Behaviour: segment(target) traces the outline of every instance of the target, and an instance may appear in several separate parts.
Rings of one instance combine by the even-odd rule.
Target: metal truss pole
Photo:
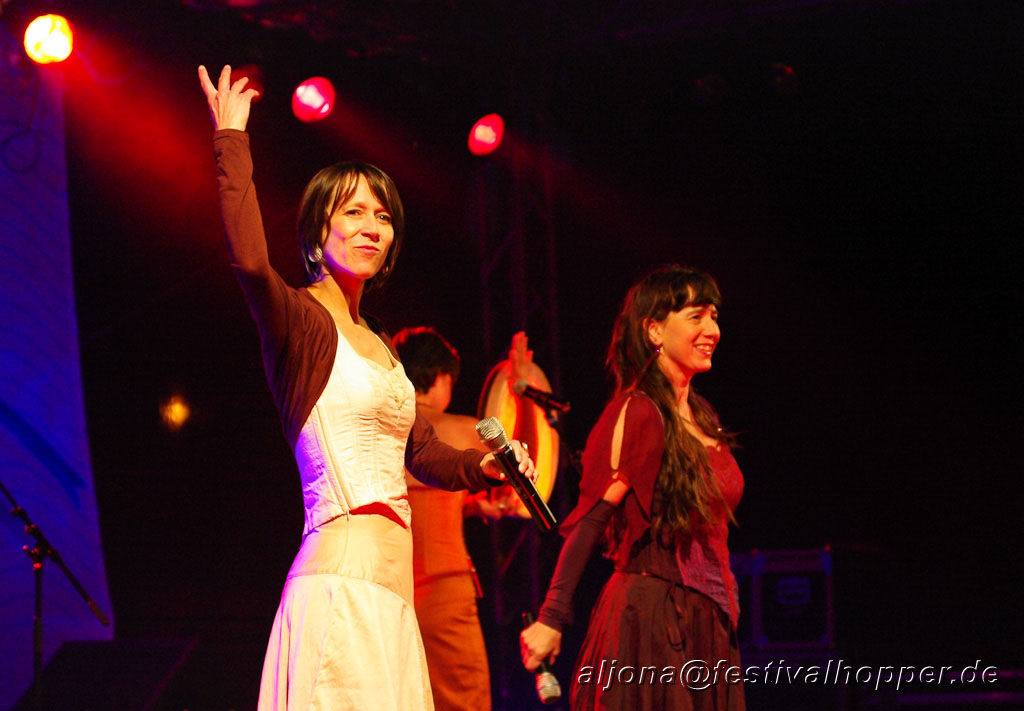
[[[543,368],[556,392],[559,388],[560,376],[556,254],[557,237],[552,208],[552,168],[547,146],[506,145],[507,152],[480,165],[476,178],[473,219],[479,242],[483,349],[489,363],[505,359],[512,334],[522,329],[528,334],[536,362]],[[494,623],[500,640],[494,641],[498,652],[491,661],[498,709],[522,695],[522,684],[533,684],[518,662],[518,626],[521,612],[537,610],[548,578],[540,574],[539,546],[540,536],[529,519],[504,519],[491,526],[491,545],[494,570],[491,591],[494,605]]]

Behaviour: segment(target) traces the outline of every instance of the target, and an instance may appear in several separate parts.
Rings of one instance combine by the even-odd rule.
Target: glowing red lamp
[[[54,14],[48,14],[37,17],[29,24],[24,34],[24,44],[26,52],[33,61],[42,64],[62,62],[70,56],[73,46],[73,34],[72,29],[67,19],[62,16]]]
[[[505,130],[504,122],[500,115],[493,113],[483,117],[476,122],[470,131],[467,145],[472,154],[480,156],[490,154],[500,146]]]
[[[305,81],[296,88],[292,100],[292,109],[295,116],[301,121],[309,123],[321,120],[329,116],[334,107],[336,95],[335,90],[331,82],[323,77],[314,77]]]

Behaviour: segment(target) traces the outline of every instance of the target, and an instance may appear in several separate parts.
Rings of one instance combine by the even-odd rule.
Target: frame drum
[[[527,398],[516,398],[511,389],[513,373],[510,362],[505,360],[498,363],[487,376],[478,403],[478,418],[494,416],[500,421],[510,439],[519,439],[527,444],[537,472],[535,487],[546,503],[550,499],[558,469],[559,446],[559,434],[549,423],[544,410]],[[545,374],[536,363],[531,363],[528,384],[539,390],[550,392],[551,387]],[[529,512],[517,497],[515,508],[508,514],[530,519]],[[517,400],[523,403],[523,408],[518,407]],[[531,418],[524,422],[519,418]]]

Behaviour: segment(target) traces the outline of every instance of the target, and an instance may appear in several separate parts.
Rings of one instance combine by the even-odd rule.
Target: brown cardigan
[[[252,165],[248,133],[226,128],[213,134],[222,218],[232,264],[259,332],[265,373],[290,447],[294,449],[299,432],[325,387],[333,365],[339,337],[335,323],[326,308],[305,289],[295,289],[287,285],[270,264],[262,221],[252,177]],[[456,450],[441,442],[428,421],[417,413],[406,449],[406,466],[417,479],[432,486],[452,490],[481,490],[495,483],[485,477],[480,467],[483,456],[478,450]],[[380,331],[383,341],[391,347],[390,337]]]

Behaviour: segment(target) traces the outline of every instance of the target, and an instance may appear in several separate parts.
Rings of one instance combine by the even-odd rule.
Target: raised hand
[[[214,130],[229,129],[245,130],[250,112],[252,99],[259,93],[256,89],[244,89],[249,79],[244,77],[231,84],[231,68],[228,64],[223,67],[215,88],[205,67],[201,65],[198,68],[199,79],[210,109]]]
[[[515,382],[521,379],[529,381],[530,377],[530,373],[533,361],[533,351],[528,349],[528,339],[525,332],[521,331],[513,335],[512,344],[509,353],[509,361],[512,368],[513,377],[509,379],[510,387]]]

